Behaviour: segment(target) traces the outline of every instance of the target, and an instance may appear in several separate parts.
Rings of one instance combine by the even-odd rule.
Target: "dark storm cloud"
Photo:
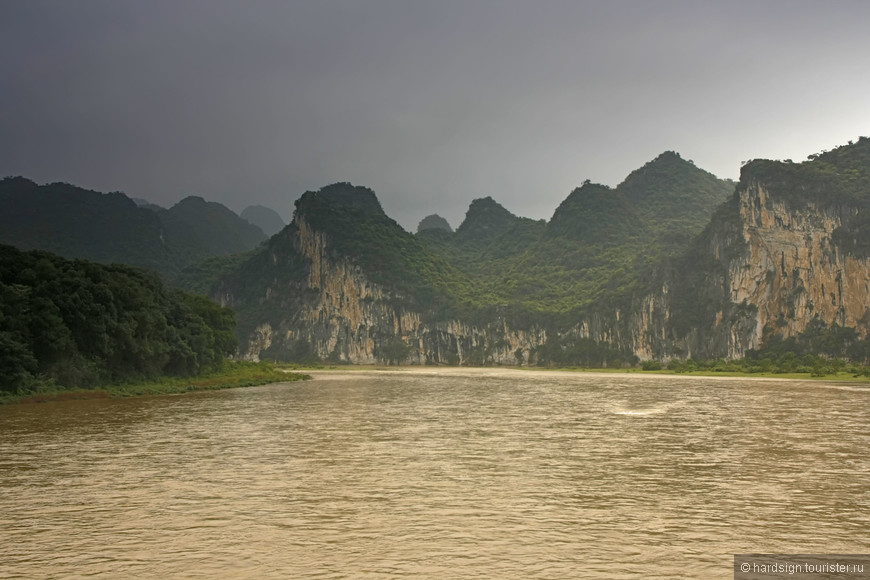
[[[230,2],[210,0],[179,2],[43,2],[6,0],[0,22],[0,175],[21,174],[41,182],[61,180],[100,190],[120,190],[167,205],[190,193],[223,202],[238,211],[252,202],[273,206],[288,219],[293,199],[306,190],[344,179],[375,189],[388,213],[410,229],[427,213],[439,212],[456,226],[472,198],[491,195],[516,214],[545,219],[572,188],[587,178],[613,185],[664,150],[672,149],[722,177],[737,177],[740,161],[755,157],[796,158],[868,133],[867,106],[870,41],[864,30],[870,10],[863,2],[506,2],[381,2]]]

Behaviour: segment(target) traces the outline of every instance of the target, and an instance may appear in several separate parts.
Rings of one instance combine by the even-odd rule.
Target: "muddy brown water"
[[[20,405],[0,408],[0,577],[5,578],[583,578],[731,578],[733,553],[870,553],[870,387],[814,382],[469,369],[421,369],[381,372],[315,372],[312,381],[176,396]]]

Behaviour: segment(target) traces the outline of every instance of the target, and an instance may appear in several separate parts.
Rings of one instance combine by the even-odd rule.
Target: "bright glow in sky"
[[[299,194],[341,180],[373,188],[388,214],[412,231],[426,214],[439,213],[456,228],[472,199],[489,195],[520,216],[549,219],[557,205],[586,178],[613,186],[666,149],[721,177],[737,179],[741,162],[758,157],[798,160],[870,133],[870,34],[870,3],[863,1],[785,1],[619,0],[613,1],[407,0],[301,1],[149,0],[144,2],[5,0],[0,21],[0,176],[23,175],[40,183],[62,181],[101,191],[117,190],[167,206],[187,195],[199,195],[239,211],[251,203],[271,206],[287,221]]]

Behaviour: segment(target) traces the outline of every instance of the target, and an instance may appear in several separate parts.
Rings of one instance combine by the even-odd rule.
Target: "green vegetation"
[[[478,308],[499,308],[517,312],[519,318],[570,320],[593,308],[628,306],[632,296],[655,279],[654,273],[669,268],[707,224],[716,207],[727,199],[735,186],[699,169],[673,152],[666,152],[633,173],[615,189],[587,182],[572,192],[556,211],[549,223],[516,217],[489,197],[472,202],[465,219],[453,236],[446,232],[423,231],[416,236],[428,250],[446,260],[472,282],[474,291],[466,300]]]
[[[166,288],[158,276],[126,266],[98,264],[80,260],[70,261],[42,251],[24,252],[8,246],[0,247],[0,392],[16,395],[47,389],[93,388],[98,386],[157,379],[166,376],[190,376],[221,369],[226,356],[236,349],[234,314],[205,298]]]
[[[409,355],[411,350],[409,346],[399,336],[394,336],[379,343],[374,354],[389,365],[400,364],[402,360],[406,359]]]
[[[785,338],[771,327],[765,327],[761,349],[748,351],[743,359],[727,361],[723,360],[671,360],[666,369],[674,372],[722,372],[729,373],[808,374],[819,377],[845,372],[858,376],[870,377],[870,339],[862,339],[856,329],[833,324],[829,326],[819,319],[814,319],[804,332],[797,336]],[[646,370],[656,370],[650,367],[657,361],[645,361],[642,366]]]
[[[790,161],[753,160],[742,166],[740,185],[746,186],[753,181],[760,183],[772,193],[795,204],[802,205],[813,203],[820,207],[829,207],[844,204],[866,207],[870,200],[870,138],[861,137],[858,141],[835,149],[810,156],[806,162],[794,163]]]
[[[173,251],[174,263],[158,271],[165,272],[177,271],[185,266],[211,256],[241,253],[251,250],[264,241],[266,237],[258,227],[243,219],[221,204],[206,201],[200,197],[191,196],[180,201],[168,210],[160,210],[156,212],[163,224],[166,239]]]
[[[717,208],[710,223],[682,255],[669,261],[668,267],[659,274],[660,278],[670,282],[669,296],[671,307],[670,329],[676,337],[683,337],[693,330],[703,333],[712,328],[717,312],[723,311],[735,323],[746,317],[746,308],[751,306],[731,303],[726,286],[727,270],[729,262],[748,249],[743,234],[738,205],[739,200],[736,192],[729,200]],[[717,256],[713,256],[712,245],[720,245],[725,249]]]
[[[307,341],[303,339],[298,339],[286,345],[276,340],[270,347],[265,349],[260,352],[260,359],[268,361],[273,361],[277,363],[291,363],[311,366],[320,364],[321,362],[312,345]]]
[[[419,223],[417,229],[417,233],[418,233],[428,230],[442,230],[451,233],[453,231],[446,219],[436,214],[431,214],[422,219]]]
[[[466,302],[471,302],[472,293],[470,281],[441,257],[427,250],[420,241],[384,213],[373,192],[365,188],[340,183],[323,188],[318,192],[307,192],[296,203],[296,211],[302,214],[309,225],[329,238],[329,252],[337,259],[348,259],[360,266],[373,281],[389,288],[410,305],[437,316]]]
[[[638,358],[631,352],[623,349],[619,349],[605,343],[597,342],[587,338],[552,338],[544,344],[537,348],[533,355],[537,357],[539,366],[558,367],[566,367],[573,366],[593,368],[618,368],[635,366],[638,362]]]
[[[713,175],[694,166],[691,161],[684,160],[675,152],[667,151],[642,167],[632,172],[617,188],[639,215],[644,224],[643,244],[647,251],[654,252],[652,257],[673,258],[683,253],[691,244],[693,240],[709,222],[714,210],[733,193],[736,184],[731,181],[718,179]]]
[[[266,363],[256,363],[244,361],[225,361],[220,369],[201,374],[195,377],[165,377],[159,380],[130,382],[118,384],[104,385],[88,389],[65,389],[49,384],[41,384],[37,388],[14,395],[0,392],[0,404],[27,403],[117,397],[169,395],[200,391],[248,387],[274,383],[295,381],[309,379],[309,375],[297,372],[288,372]]]
[[[211,296],[214,288],[221,279],[235,271],[255,254],[253,250],[246,253],[213,256],[191,264],[174,274],[167,276],[168,282],[173,286],[188,292],[205,296]]]
[[[624,195],[606,186],[587,182],[580,187],[574,190],[556,209],[547,227],[547,237],[566,238],[581,244],[593,246],[606,246],[621,245],[636,241],[640,233],[648,225],[642,222]]]

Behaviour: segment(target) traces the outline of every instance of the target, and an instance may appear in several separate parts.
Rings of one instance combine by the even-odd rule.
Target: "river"
[[[492,578],[731,578],[734,552],[867,553],[870,534],[870,387],[819,382],[500,370],[423,368],[418,370],[315,372],[315,380],[189,395],[7,406],[0,408],[0,578]]]

